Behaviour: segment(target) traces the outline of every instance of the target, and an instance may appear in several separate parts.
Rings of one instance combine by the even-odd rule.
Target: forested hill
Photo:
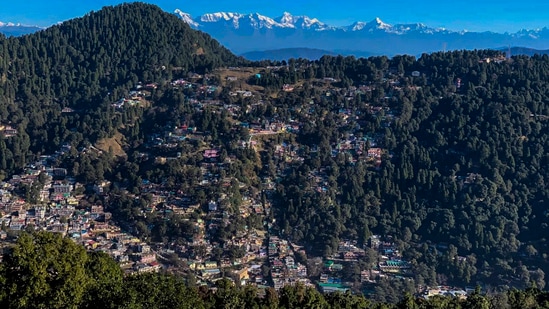
[[[141,3],[133,3],[109,7],[63,23],[31,35],[7,38],[0,35],[0,123],[10,123],[20,132],[29,133],[17,136],[12,143],[24,146],[12,154],[0,153],[7,162],[7,169],[23,165],[30,146],[36,152],[43,152],[47,142],[55,136],[67,137],[71,128],[91,139],[113,133],[106,131],[113,126],[103,121],[114,117],[100,114],[108,112],[104,104],[117,100],[139,82],[169,80],[175,75],[194,71],[199,73],[209,71],[221,65],[232,65],[243,61],[221,46],[208,35],[194,30],[176,17],[155,6]],[[65,107],[87,111],[87,120],[79,119],[78,115],[61,120],[61,110]],[[20,137],[28,142],[20,143]]]

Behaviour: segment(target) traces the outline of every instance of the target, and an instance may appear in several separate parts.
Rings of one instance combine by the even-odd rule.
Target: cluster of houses
[[[410,275],[411,267],[410,263],[402,259],[402,253],[398,249],[392,239],[392,237],[387,237],[384,239],[378,235],[374,235],[369,238],[368,243],[370,248],[377,251],[379,255],[377,266],[375,270],[379,271],[378,275],[382,277],[387,276],[397,276]]]
[[[150,95],[149,91],[144,89],[156,89],[156,84],[151,84],[144,87],[139,85],[135,88],[139,90],[130,91],[128,95],[119,99],[119,100],[111,104],[114,108],[119,109],[129,106],[137,106],[142,105],[146,97]]]
[[[195,229],[192,239],[184,243],[179,243],[172,252],[177,253],[178,257],[188,265],[188,270],[196,276],[199,284],[210,285],[222,277],[228,277],[241,284],[248,284],[263,285],[267,283],[263,275],[261,267],[266,256],[266,248],[264,244],[265,235],[260,231],[249,229],[242,232],[221,244],[212,240],[212,235],[225,224],[229,222],[231,215],[226,209],[226,194],[222,195],[219,199],[207,201],[205,208],[199,203],[194,202],[192,198],[184,195],[180,192],[172,192],[172,194],[165,194],[160,198],[154,200],[153,205],[160,201],[165,205],[162,209],[158,207],[150,207],[147,211],[158,211],[164,213],[169,211],[182,216],[192,223]],[[250,198],[245,194],[244,198],[246,202],[236,215],[243,216],[248,216],[252,207]],[[228,258],[228,252],[233,248],[241,248],[243,256]],[[149,189],[146,194],[154,193],[155,196],[163,194],[148,183]],[[221,258],[213,259],[213,252],[216,248],[221,250]],[[200,213],[199,217],[190,215]]]
[[[308,279],[306,266],[295,261],[294,252],[289,242],[286,240],[281,239],[275,236],[269,237],[268,252],[270,271],[273,287],[278,290],[279,289],[286,285],[293,285],[299,282],[307,286],[312,286],[312,282]]]
[[[232,155],[225,156],[217,145],[206,142],[206,134],[185,124],[178,126],[166,126],[165,131],[155,134],[149,138],[150,142],[146,144],[147,157],[152,157],[158,148],[165,152],[182,142],[191,139],[199,142],[185,156],[193,154],[196,160],[190,168],[194,169],[193,179],[189,180],[195,187],[204,189],[213,188],[220,192],[218,196],[211,196],[206,202],[201,202],[183,190],[171,190],[168,183],[154,183],[144,179],[139,191],[150,200],[149,206],[141,211],[152,213],[156,212],[162,215],[171,214],[180,215],[194,226],[193,238],[182,242],[170,250],[189,266],[187,270],[195,274],[199,284],[211,285],[221,277],[228,277],[242,284],[266,285],[268,277],[264,276],[262,267],[267,258],[265,242],[266,237],[264,231],[246,227],[230,238],[225,240],[223,244],[213,240],[220,229],[229,224],[237,218],[245,219],[252,215],[257,217],[262,221],[270,206],[269,201],[261,201],[258,193],[248,189],[234,177],[224,176],[232,163],[236,158]],[[237,209],[231,204],[229,190],[236,185],[241,194]],[[170,160],[180,159],[183,155],[174,151],[174,157],[154,157],[156,164],[163,164]],[[235,248],[240,248],[243,256],[229,257],[229,252]]]
[[[0,239],[9,240],[10,234],[20,231],[48,231],[61,234],[72,239],[77,243],[84,245],[88,250],[102,251],[108,254],[118,261],[126,272],[148,272],[161,270],[162,266],[157,260],[156,255],[147,244],[129,234],[121,232],[120,228],[111,222],[111,213],[104,211],[103,205],[95,204],[89,204],[84,198],[83,189],[84,185],[76,182],[73,178],[68,176],[67,170],[55,166],[56,158],[69,148],[65,146],[54,155],[41,156],[39,160],[28,165],[22,174],[13,175],[11,179],[0,183],[0,220],[2,228],[0,232]],[[22,188],[31,192],[27,195],[33,202],[20,198]],[[94,189],[99,190],[105,184],[95,184]]]
[[[247,217],[253,214],[262,218],[269,212],[270,204],[264,201],[260,201],[258,195],[244,189],[241,204],[237,212],[228,211],[226,190],[235,183],[236,179],[227,175],[226,171],[235,159],[232,154],[221,154],[220,146],[207,142],[208,132],[202,132],[184,122],[181,126],[167,125],[164,130],[149,137],[147,157],[153,156],[157,149],[172,150],[173,156],[167,157],[155,157],[155,162],[163,164],[170,160],[178,160],[182,155],[177,150],[180,144],[190,140],[199,141],[198,146],[187,152],[199,154],[196,166],[200,172],[196,185],[206,188],[214,186],[226,192],[204,204],[197,203],[193,197],[187,196],[182,192],[173,192],[166,194],[167,190],[160,184],[145,183],[140,190],[144,194],[152,194],[154,203],[145,211],[173,212],[183,216],[197,227],[195,235],[188,243],[180,245],[177,251],[180,257],[188,263],[201,282],[208,284],[223,276],[231,276],[238,282],[262,285],[268,283],[277,289],[287,284],[302,282],[309,283],[306,266],[295,262],[293,253],[287,241],[272,235],[261,237],[253,230],[244,231],[237,237],[227,242],[224,247],[237,246],[246,248],[244,257],[230,260],[224,258],[212,262],[212,253],[218,244],[210,240],[217,229],[231,221],[234,216]],[[233,130],[248,129],[250,139],[241,141],[239,145],[246,148],[251,146],[259,152],[262,147],[257,147],[260,135],[293,134],[299,133],[302,123],[291,118],[285,119],[277,117],[250,122],[239,121],[240,116],[264,104],[260,97],[243,110],[239,104],[226,103],[214,97],[215,85],[203,85],[190,78],[174,80],[172,86],[178,88],[182,87],[195,92],[188,91],[189,101],[198,113],[206,107],[227,111],[229,116],[233,118]],[[363,161],[379,166],[386,154],[385,150],[377,145],[382,136],[374,134],[365,136],[352,133],[331,145],[333,158],[343,153],[352,162]],[[290,164],[304,162],[306,154],[305,147],[281,137],[274,150],[274,158],[279,163]],[[310,177],[315,191],[322,193],[328,189],[328,176],[324,167],[310,171]],[[355,109],[341,108],[337,113],[341,126],[357,120],[360,125],[363,115]],[[350,246],[341,246],[340,258],[347,262],[356,262],[357,258],[364,254],[364,250]],[[380,116],[389,123],[395,119],[387,116],[391,111],[381,107],[367,105],[369,113]],[[372,86],[359,86],[345,90],[349,97],[372,90]],[[295,107],[292,111],[296,114],[313,115],[314,107]],[[265,177],[261,181],[266,192],[274,188],[273,178]],[[284,177],[284,164],[279,164],[276,168],[276,178]],[[269,279],[260,269],[266,265],[270,268]],[[328,277],[322,284],[331,284],[340,279]],[[193,247],[204,246],[203,254],[197,255]],[[367,278],[373,277],[381,270],[371,269]],[[292,91],[294,86],[285,85],[283,91]],[[339,89],[331,89],[327,93],[337,93]],[[262,245],[268,239],[268,247]],[[337,274],[337,263],[333,274]],[[319,151],[313,146],[312,152]],[[246,188],[240,183],[240,189]],[[223,247],[224,254],[228,251]],[[328,290],[335,287],[327,286]]]
[[[360,283],[375,284],[379,279],[390,277],[403,278],[411,275],[411,265],[407,261],[403,260],[398,250],[390,237],[383,238],[378,235],[374,235],[369,238],[365,248],[357,247],[357,242],[349,240],[340,241],[337,253],[329,259],[325,261],[319,279],[318,285],[321,291],[326,293],[333,292],[345,292],[349,290],[353,282],[345,282],[344,268],[356,263],[365,256],[366,250],[372,250],[376,252],[376,262],[360,270]]]
[[[318,285],[320,289],[323,293],[342,292],[342,293],[346,292],[350,290],[349,285],[344,283],[341,276],[344,266],[342,263],[337,263],[333,260],[327,260],[323,266],[323,272],[321,273]]]

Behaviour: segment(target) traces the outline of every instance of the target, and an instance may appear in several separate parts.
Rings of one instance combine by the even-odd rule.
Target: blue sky
[[[317,18],[326,23],[337,26],[350,24],[355,21],[369,21],[377,17],[389,24],[421,22],[432,27],[443,27],[453,30],[515,32],[521,29],[535,29],[549,26],[549,1],[545,0],[520,1],[498,0],[379,0],[375,1],[367,0],[235,0],[150,0],[143,2],[154,3],[170,13],[177,8],[194,16],[221,11],[230,11],[242,13],[251,13],[256,12],[272,17],[278,17],[285,11],[298,15],[306,15]],[[47,26],[57,22],[80,16],[92,10],[99,10],[102,6],[118,4],[127,1],[111,0],[2,0],[3,4],[0,7],[0,21]]]

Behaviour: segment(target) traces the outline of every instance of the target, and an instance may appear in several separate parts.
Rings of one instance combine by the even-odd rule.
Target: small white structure
[[[212,200],[212,202],[211,200],[208,204],[208,210],[211,211],[217,211],[217,203]]]

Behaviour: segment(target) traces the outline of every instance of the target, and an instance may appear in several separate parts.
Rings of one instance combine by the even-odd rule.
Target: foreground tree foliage
[[[85,267],[90,257],[86,252],[84,248],[75,244],[70,239],[62,238],[57,235],[49,233],[41,233],[33,235],[22,234],[12,252],[4,258],[2,271],[3,279],[3,289],[4,295],[3,302],[14,308],[75,308],[81,303],[90,283]]]
[[[213,288],[203,287],[189,287],[181,277],[165,274],[146,274],[125,276],[114,260],[102,253],[88,252],[68,238],[64,238],[57,234],[40,232],[31,234],[23,233],[9,253],[5,254],[0,273],[0,308],[7,308],[183,308],[312,308],[335,308],[339,309],[372,308],[403,308],[461,308],[465,309],[488,308],[549,308],[549,293],[533,288],[521,291],[513,290],[504,294],[482,295],[477,291],[464,300],[450,297],[434,297],[427,300],[408,295],[398,304],[375,303],[357,295],[336,293],[323,295],[315,289],[301,285],[284,287],[279,291],[269,288],[262,293],[254,286],[237,287],[227,279],[219,280]]]

